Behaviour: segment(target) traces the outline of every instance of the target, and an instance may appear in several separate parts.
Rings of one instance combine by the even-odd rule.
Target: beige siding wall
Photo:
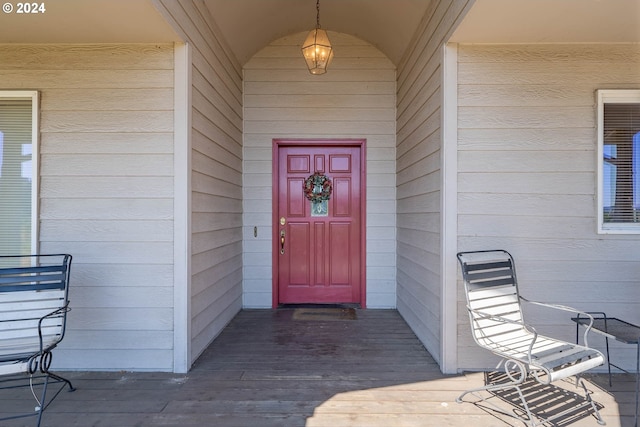
[[[163,10],[180,30],[181,34],[191,44],[192,66],[191,72],[192,86],[191,92],[192,102],[191,158],[192,172],[192,209],[191,306],[191,358],[193,362],[241,308],[242,300],[242,94],[241,68],[229,52],[209,12],[202,2],[179,2],[162,0]]]
[[[466,45],[459,48],[459,197],[459,250],[502,248],[509,250],[515,257],[522,294],[528,298],[570,305],[586,310],[603,311],[635,323],[640,323],[638,268],[640,261],[637,235],[596,235],[596,127],[595,90],[602,88],[640,88],[640,47],[636,45],[539,45],[479,46]],[[459,297],[459,365],[461,369],[491,367],[494,361],[486,354],[479,353],[471,339],[462,295]],[[533,312],[532,317],[540,332],[552,332],[573,341],[575,331],[571,324],[567,325],[568,316]],[[635,348],[613,344],[616,358],[629,368],[635,360]],[[594,337],[590,343],[603,349],[604,340]]]
[[[41,92],[40,249],[42,253],[67,252],[74,256],[70,292],[72,310],[69,315],[68,332],[53,361],[58,368],[102,370],[114,369],[171,370],[173,366],[173,226],[173,45],[0,45],[0,86],[4,89],[35,89]]]
[[[272,303],[272,212],[272,142],[274,138],[365,138],[367,146],[367,256],[367,306],[372,307],[395,307],[395,179],[394,166],[395,146],[395,67],[385,56],[372,46],[352,36],[329,32],[329,36],[337,54],[326,75],[310,76],[299,49],[307,33],[296,34],[275,41],[255,55],[244,67],[244,185],[244,306],[249,307],[271,307]],[[254,226],[258,228],[258,236],[254,237]]]
[[[441,261],[441,217],[442,73],[443,45],[467,4],[467,0],[452,1],[434,1],[424,20],[406,57],[399,67],[397,105],[397,118],[396,183],[397,187],[398,307],[399,311],[432,355],[439,361],[441,350]]]

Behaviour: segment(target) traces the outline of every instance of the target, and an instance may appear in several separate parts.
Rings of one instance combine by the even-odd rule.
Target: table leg
[[[608,337],[605,337],[607,362],[609,381],[609,387],[612,387],[612,381],[611,364],[610,359],[609,344]]]
[[[637,342],[636,341],[637,349],[636,372],[635,396],[635,427],[638,427],[638,406],[639,404],[638,399],[639,395],[640,375],[640,336]]]

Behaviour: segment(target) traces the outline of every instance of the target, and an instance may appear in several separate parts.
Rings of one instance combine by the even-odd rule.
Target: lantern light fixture
[[[320,0],[317,0],[316,6],[317,12],[316,28],[310,31],[302,46],[302,52],[310,73],[314,75],[318,75],[326,73],[327,69],[333,58],[334,53],[326,31],[320,28]]]

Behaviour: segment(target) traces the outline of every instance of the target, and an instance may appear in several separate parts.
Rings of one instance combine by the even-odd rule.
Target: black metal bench
[[[64,337],[67,314],[69,310],[68,288],[72,256],[67,254],[35,255],[0,256],[0,376],[5,377],[0,388],[31,387],[37,403],[33,412],[8,416],[2,420],[31,416],[37,416],[37,426],[41,421],[43,412],[61,391],[68,385],[70,391],[76,390],[70,381],[49,371],[52,360],[52,351]],[[55,394],[47,399],[47,388],[50,382],[62,383]],[[26,374],[29,378],[28,385],[21,379],[20,374]],[[33,387],[42,387],[39,399]]]

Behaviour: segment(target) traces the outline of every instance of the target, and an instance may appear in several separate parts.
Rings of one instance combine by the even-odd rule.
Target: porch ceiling
[[[640,0],[477,0],[450,40],[456,42],[479,43],[615,43],[640,42]]]
[[[476,0],[454,35],[451,41],[475,43],[563,43],[640,42],[640,0]],[[432,0],[321,0],[320,22],[323,28],[351,34],[361,38],[376,46],[398,65]],[[231,48],[243,64],[256,52],[271,41],[287,34],[313,29],[315,22],[315,2],[311,0],[204,0]]]
[[[36,3],[45,5],[45,11],[40,13],[19,14],[17,8],[18,1],[10,0],[1,2],[14,5],[12,13],[0,12],[0,43],[154,43],[179,41],[180,39],[154,6],[151,0],[66,0],[40,1]]]
[[[272,41],[286,35],[313,29],[316,24],[316,2],[312,0],[204,0],[214,19],[241,63],[245,63],[259,50]],[[324,29],[353,35],[367,41],[378,48],[397,64],[403,55],[432,0],[320,0],[320,24]]]
[[[451,40],[459,42],[482,43],[547,43],[640,42],[640,0],[476,0]],[[45,2],[47,10],[41,14],[0,13],[0,43],[92,43],[171,42],[180,39],[154,7],[154,0],[57,0]],[[204,2],[240,63],[244,64],[252,55],[272,41],[287,34],[309,30],[315,26],[315,2],[311,0],[196,0]],[[323,28],[355,35],[376,46],[396,64],[400,61],[432,0],[322,0],[320,21]]]

